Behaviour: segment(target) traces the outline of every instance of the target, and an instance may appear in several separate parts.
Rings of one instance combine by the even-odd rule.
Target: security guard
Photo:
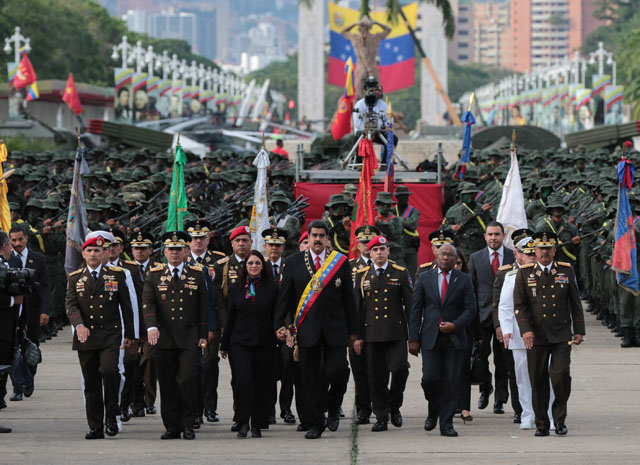
[[[549,377],[555,396],[552,411],[556,435],[566,435],[568,431],[565,422],[567,411],[567,403],[571,389],[570,362],[571,344],[580,344],[585,334],[585,326],[582,306],[573,269],[569,263],[554,261],[557,243],[556,234],[544,231],[534,234],[536,262],[524,265],[520,268],[516,277],[514,292],[514,311],[523,341],[528,350],[527,357],[532,390],[532,400],[537,430],[535,436],[549,436],[550,423],[547,411],[549,403]]]
[[[107,253],[104,248],[105,240],[99,235],[86,240],[82,247],[82,253],[86,266],[69,274],[65,306],[69,321],[75,327],[72,348],[77,351],[83,377],[86,414],[90,429],[84,438],[89,439],[104,439],[104,431],[109,436],[118,435],[118,427],[116,417],[121,412],[118,404],[121,378],[119,364],[120,346],[135,338],[132,306],[123,268],[103,265]],[[106,412],[106,424],[104,420]]]
[[[447,244],[453,245],[454,241],[454,237],[451,231],[447,230],[441,228],[430,233],[429,238],[432,245],[432,252],[434,256],[436,255],[438,250],[442,245]],[[416,279],[422,273],[430,270],[437,267],[435,261],[430,261],[432,262],[427,262],[420,265],[416,274]]]
[[[150,345],[155,346],[154,355],[162,399],[161,414],[166,431],[160,439],[178,439],[182,431],[183,439],[195,439],[195,434],[192,428],[197,406],[196,393],[198,350],[206,347],[208,332],[208,298],[201,266],[184,264],[191,238],[188,233],[181,231],[170,231],[163,234],[162,238],[168,263],[152,267],[145,282],[143,294],[143,307],[144,319]]]
[[[375,432],[385,431],[390,416],[392,425],[401,428],[403,421],[400,411],[409,370],[407,341],[408,337],[408,323],[412,300],[412,285],[407,269],[389,261],[389,241],[380,235],[373,238],[368,245],[374,265],[358,270],[355,284],[360,320],[358,340],[354,344],[355,354],[360,354],[364,344],[366,352],[369,384],[373,410],[377,420],[371,430]],[[391,386],[387,386],[391,376]]]
[[[420,211],[409,204],[409,197],[412,193],[405,185],[398,185],[395,191],[394,195],[397,201],[395,208],[396,216],[401,219],[403,228],[401,244],[404,254],[404,260],[411,276],[415,276],[417,271],[418,264],[417,259],[418,250],[420,245],[420,240],[418,232],[418,225],[420,217]]]

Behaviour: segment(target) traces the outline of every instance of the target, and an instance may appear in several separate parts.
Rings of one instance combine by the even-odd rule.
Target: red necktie
[[[493,252],[493,257],[491,265],[494,276],[495,276],[498,270],[500,265],[499,263],[499,259],[498,252],[496,251]]]
[[[448,272],[446,272],[442,271],[442,275],[443,279],[441,289],[441,300],[442,304],[444,302],[448,286],[447,279]]]
[[[320,257],[318,256],[316,256],[315,261],[315,265],[316,271],[320,270],[321,266],[322,266],[321,264]]]

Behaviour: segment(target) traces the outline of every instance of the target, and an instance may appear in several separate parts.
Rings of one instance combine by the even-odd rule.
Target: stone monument
[[[312,130],[319,131],[324,131],[324,90],[325,80],[323,27],[326,6],[324,0],[315,0],[309,8],[301,2],[299,3],[298,46],[298,117],[299,121],[305,120],[312,121]]]

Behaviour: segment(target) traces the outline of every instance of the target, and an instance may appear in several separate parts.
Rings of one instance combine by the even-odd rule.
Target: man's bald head
[[[438,268],[445,272],[449,272],[456,264],[457,254],[455,247],[449,244],[443,244],[438,250],[436,256],[436,261]]]

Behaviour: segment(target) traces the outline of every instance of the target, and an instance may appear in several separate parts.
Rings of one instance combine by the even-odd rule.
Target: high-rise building
[[[450,1],[456,20],[456,29],[454,37],[449,43],[448,48],[448,56],[454,61],[459,64],[467,64],[474,61],[476,43],[474,41],[474,6],[471,0],[452,0]]]
[[[509,36],[510,20],[510,4],[508,0],[491,0],[481,1],[475,0],[473,4],[473,33],[474,49],[473,62],[499,68],[503,67],[503,56],[505,49],[505,39]]]

